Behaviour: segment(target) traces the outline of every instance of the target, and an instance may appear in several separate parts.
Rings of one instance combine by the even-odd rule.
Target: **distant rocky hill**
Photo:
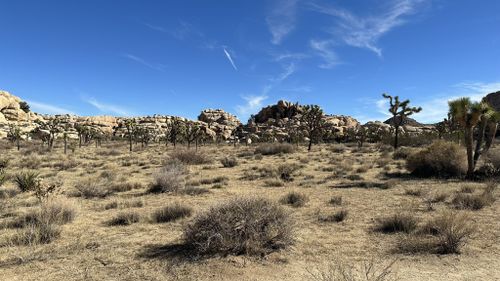
[[[303,107],[297,103],[280,100],[275,104],[264,107],[249,120],[248,124],[242,124],[237,117],[221,109],[207,109],[202,111],[196,120],[191,120],[182,117],[165,115],[142,116],[134,118],[139,127],[146,128],[153,133],[156,139],[163,137],[174,120],[182,122],[196,122],[205,133],[205,135],[217,140],[246,139],[269,141],[277,140],[281,141],[289,139],[288,131],[300,128],[300,119],[303,112]],[[18,125],[25,134],[39,127],[39,123],[45,123],[54,119],[58,120],[59,126],[63,127],[70,138],[77,138],[77,125],[84,124],[103,135],[123,137],[127,134],[124,124],[130,117],[96,116],[86,117],[70,115],[43,115],[29,111],[21,99],[4,91],[0,91],[0,139],[8,137],[9,125],[14,124]],[[383,122],[376,121],[367,123],[363,125],[355,119],[349,116],[337,115],[323,115],[329,135],[337,139],[345,138],[349,133],[364,128],[368,135],[379,136],[392,131],[393,119],[391,118]],[[421,124],[413,119],[408,118],[402,128],[402,132],[417,134],[436,130],[434,126]],[[485,99],[500,111],[500,91],[489,95]]]
[[[496,111],[500,111],[500,91],[496,91],[498,92],[491,93],[487,95],[484,99],[494,108],[495,108]]]
[[[405,126],[420,127],[425,126],[414,119],[408,117],[404,119],[403,124]],[[398,117],[392,117],[383,122],[386,124],[390,124],[388,125],[394,126],[394,121],[396,121],[399,123],[400,118]]]

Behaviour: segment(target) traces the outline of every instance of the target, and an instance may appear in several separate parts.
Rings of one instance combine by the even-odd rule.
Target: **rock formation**
[[[492,106],[495,110],[500,112],[500,91],[492,93],[491,93],[487,95],[484,99],[485,100]]]

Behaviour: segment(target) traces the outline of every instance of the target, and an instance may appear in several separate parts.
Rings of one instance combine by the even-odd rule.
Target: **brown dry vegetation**
[[[494,183],[478,182],[462,183],[460,179],[415,178],[407,171],[405,159],[410,157],[409,150],[398,149],[395,154],[384,146],[368,144],[360,149],[352,145],[318,145],[309,153],[302,147],[282,150],[261,146],[255,154],[256,146],[202,145],[197,152],[155,144],[129,154],[126,143],[110,142],[99,148],[88,146],[64,156],[61,147],[56,147],[53,153],[46,153],[29,144],[19,152],[13,147],[3,152],[0,160],[7,159],[4,184],[0,188],[0,280],[366,280],[362,279],[337,279],[343,270],[356,277],[367,270],[380,269],[378,274],[390,274],[390,278],[373,280],[472,280],[500,280],[500,209]],[[61,187],[45,201],[40,201],[30,191],[19,193],[15,178],[17,173],[30,170],[37,172],[44,182],[57,182]],[[206,237],[224,237],[219,248],[212,248]],[[258,197],[266,204],[250,203]],[[241,208],[231,203],[240,202]]]

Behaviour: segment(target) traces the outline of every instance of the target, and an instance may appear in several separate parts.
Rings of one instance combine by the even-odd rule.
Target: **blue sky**
[[[73,113],[81,115],[139,115],[166,114],[195,118],[203,108],[222,108],[237,115],[244,121],[263,106],[274,103],[280,99],[321,105],[327,113],[351,115],[362,121],[386,119],[385,104],[380,96],[384,92],[411,99],[413,105],[423,107],[424,111],[414,117],[421,122],[439,121],[446,115],[448,99],[465,95],[478,99],[486,93],[500,90],[500,0],[280,0],[254,1],[232,0],[205,1],[201,0],[164,1],[60,0],[0,0],[0,88],[29,101],[34,111],[45,113]]]

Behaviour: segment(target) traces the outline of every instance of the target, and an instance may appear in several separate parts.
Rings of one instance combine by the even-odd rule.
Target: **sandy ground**
[[[404,171],[404,160],[395,160],[372,145],[360,152],[351,147],[343,149],[330,145],[315,146],[310,154],[303,148],[292,154],[265,156],[261,159],[252,155],[254,147],[202,146],[199,150],[213,158],[213,164],[189,166],[192,181],[220,176],[228,177],[222,188],[210,188],[214,185],[201,185],[211,192],[199,195],[146,194],[147,186],[153,181],[154,175],[174,148],[161,145],[153,145],[129,154],[125,144],[109,143],[100,148],[84,147],[64,156],[59,146],[52,154],[37,155],[11,149],[2,153],[2,158],[10,158],[9,173],[15,173],[30,166],[38,170],[45,179],[63,181],[63,186],[57,197],[67,198],[78,208],[78,214],[74,221],[63,226],[62,236],[52,243],[45,245],[0,247],[0,280],[264,280],[313,280],[309,271],[325,270],[330,264],[345,263],[356,267],[371,259],[382,266],[396,259],[393,270],[401,280],[500,280],[500,205],[498,199],[493,205],[478,211],[463,211],[471,216],[476,231],[458,255],[440,255],[428,254],[414,255],[395,253],[395,245],[402,235],[377,233],[372,231],[376,218],[404,211],[412,212],[424,220],[450,208],[449,197],[445,202],[434,204],[435,211],[428,211],[424,197],[440,192],[451,195],[466,184],[455,180],[425,180],[410,178],[389,179],[383,172]],[[156,224],[148,220],[153,211],[168,204],[180,202],[193,208],[195,215],[218,203],[231,198],[257,195],[276,201],[291,190],[305,194],[309,199],[303,208],[284,206],[296,222],[295,231],[296,241],[293,247],[261,258],[240,256],[216,257],[192,261],[172,254],[176,244],[181,243],[182,229],[193,217],[170,223]],[[142,184],[143,188],[117,193],[103,199],[84,199],[69,196],[75,185],[87,178],[104,178],[111,183],[133,182]],[[266,187],[269,178],[246,180],[241,177],[253,167],[274,167],[286,163],[294,163],[302,167],[294,173],[294,181],[285,183],[283,187]],[[0,200],[0,221],[5,222],[34,207],[38,203],[32,194],[19,194],[13,198]],[[141,216],[141,222],[128,226],[108,226],[105,222],[124,209],[137,211]],[[317,215],[330,213],[343,208],[349,212],[346,220],[340,223],[320,222]],[[390,189],[346,187],[344,185],[359,182],[392,182]],[[219,162],[223,157],[233,155],[239,159],[239,166],[225,169]],[[332,176],[339,166],[348,174],[362,176],[354,180]],[[0,229],[0,241],[15,235],[17,229]],[[330,206],[327,201],[334,196],[342,196],[342,206]],[[117,209],[104,210],[104,205],[115,200],[120,204]],[[135,202],[139,200],[144,206],[135,208],[124,206],[125,202]],[[408,189],[423,191],[421,196],[406,195]],[[64,169],[57,167],[60,163],[68,163]],[[8,182],[5,187],[13,187],[14,183]],[[474,184],[480,189],[483,183]]]

